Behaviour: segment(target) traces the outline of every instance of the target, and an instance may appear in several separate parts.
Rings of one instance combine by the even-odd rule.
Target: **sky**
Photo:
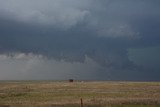
[[[143,81],[160,81],[160,6],[160,0],[33,0],[0,0],[0,80],[66,80],[70,78],[78,80],[100,80]]]

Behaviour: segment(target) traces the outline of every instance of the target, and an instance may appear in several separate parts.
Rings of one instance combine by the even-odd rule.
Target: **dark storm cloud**
[[[3,79],[8,78],[14,79],[18,77],[6,76],[9,75],[21,72],[23,68],[27,67],[23,73],[22,71],[22,78],[26,76],[26,79],[65,79],[68,77],[75,77],[79,79],[97,79],[132,80],[156,80],[155,75],[160,75],[157,71],[153,72],[149,71],[145,66],[139,66],[128,58],[128,48],[142,48],[150,46],[158,46],[160,42],[159,30],[160,28],[160,17],[159,6],[160,4],[158,0],[153,1],[149,0],[100,0],[80,0],[82,1],[74,0],[52,0],[54,1],[46,0],[47,1],[40,0],[36,1],[28,0],[6,0],[4,1],[0,1],[0,34],[1,70]],[[14,62],[14,64],[3,64],[2,61]],[[11,69],[6,68],[12,68],[17,67],[11,74]],[[17,59],[17,56],[23,56],[21,60]],[[66,71],[61,68],[67,68]],[[51,78],[50,75],[56,75]],[[39,57],[40,54],[44,57]],[[36,77],[37,74],[41,74]]]

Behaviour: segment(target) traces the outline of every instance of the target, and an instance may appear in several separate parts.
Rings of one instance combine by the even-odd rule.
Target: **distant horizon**
[[[160,82],[159,80],[155,81],[157,80],[79,80],[73,79],[73,82]],[[0,82],[19,82],[23,81],[21,82],[33,81],[42,82],[40,81],[44,82],[42,81],[46,82],[44,81],[49,82],[69,82],[69,78],[67,81],[67,79],[63,80],[53,80],[55,79],[51,80],[46,80],[48,79],[44,80],[0,80]]]

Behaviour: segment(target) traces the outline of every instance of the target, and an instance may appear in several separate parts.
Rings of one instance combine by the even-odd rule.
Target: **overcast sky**
[[[71,78],[79,80],[126,80],[159,81],[160,73],[160,0],[0,0],[0,80],[40,80],[44,79],[49,80],[65,80]]]

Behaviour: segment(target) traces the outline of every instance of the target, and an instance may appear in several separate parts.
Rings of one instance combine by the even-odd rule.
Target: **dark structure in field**
[[[73,79],[69,79],[69,82],[74,82],[74,80]]]

